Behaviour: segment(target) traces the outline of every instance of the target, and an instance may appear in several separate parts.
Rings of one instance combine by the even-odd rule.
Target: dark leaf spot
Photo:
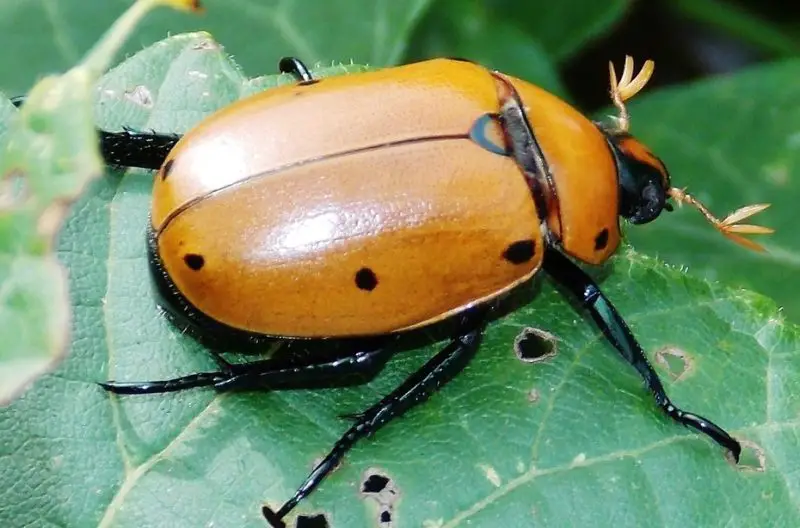
[[[161,173],[161,177],[162,181],[166,179],[170,173],[173,167],[174,163],[174,159],[171,159],[167,161],[166,162],[162,168]]]
[[[609,236],[609,232],[607,228],[603,228],[598,234],[595,239],[595,250],[600,251],[606,248],[608,243]]]
[[[509,245],[503,254],[503,258],[514,264],[521,264],[530,261],[535,254],[535,241],[530,239],[517,241]]]
[[[197,254],[190,254],[192,253],[184,255],[184,260],[187,266],[192,270],[197,271],[203,268],[204,264],[204,256]]]
[[[364,267],[357,271],[355,275],[355,282],[357,287],[362,290],[371,291],[377,286],[378,280],[374,272],[369,268]]]

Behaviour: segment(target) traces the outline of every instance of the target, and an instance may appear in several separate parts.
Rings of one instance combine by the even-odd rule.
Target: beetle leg
[[[328,360],[303,363],[282,361],[273,359],[239,364],[230,364],[230,377],[214,384],[215,388],[219,390],[265,387],[274,389],[297,388],[313,386],[327,381],[341,379],[347,375],[377,373],[387,362],[393,351],[387,347],[378,347],[344,355]]]
[[[110,165],[158,170],[163,164],[166,157],[180,139],[181,135],[157,133],[153,131],[135,131],[127,128],[122,131],[114,132],[99,130],[100,144],[101,153],[106,163]]]
[[[101,153],[106,163],[110,165],[133,167],[155,170],[160,168],[167,156],[181,137],[181,135],[157,133],[153,131],[137,131],[125,127],[120,132],[111,132],[103,130],[98,130]],[[10,99],[12,103],[19,108],[26,102],[26,96],[17,96]]]
[[[284,57],[279,62],[279,71],[282,73],[287,73],[293,75],[299,82],[309,82],[314,80],[312,75],[304,63],[295,57]]]
[[[619,352],[639,373],[654,396],[657,404],[665,413],[675,421],[705,434],[721,446],[727,449],[738,463],[741,450],[741,445],[723,429],[707,419],[692,413],[681,410],[670,401],[658,376],[648,361],[644,352],[625,322],[614,307],[588,275],[562,253],[548,246],[543,263],[545,271],[580,300],[604,335]]]
[[[375,348],[374,349],[352,353],[326,361],[301,363],[274,359],[269,359],[244,363],[229,363],[217,354],[213,354],[222,370],[214,372],[202,372],[167,380],[139,382],[121,382],[111,381],[98,383],[105,389],[116,394],[145,394],[173,392],[194,388],[212,386],[219,390],[224,390],[262,387],[271,389],[307,386],[333,379],[338,379],[350,374],[375,372],[383,366],[391,354],[391,348]]]
[[[269,523],[274,527],[284,527],[283,518],[294,509],[297,504],[314,490],[328,474],[332,472],[347,452],[362,438],[370,436],[393,419],[426,399],[461,372],[477,351],[486,319],[487,309],[479,308],[462,315],[457,336],[441,351],[388,395],[365,411],[355,415],[356,421],[340,438],[328,454],[311,472],[293,496],[277,512],[266,506],[262,506],[262,512]]]

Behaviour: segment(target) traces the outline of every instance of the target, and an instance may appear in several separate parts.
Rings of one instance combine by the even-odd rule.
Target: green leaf
[[[422,60],[434,57],[461,57],[500,71],[525,79],[562,96],[566,93],[552,61],[535,37],[524,32],[510,20],[494,14],[485,3],[471,0],[440,0],[421,24],[411,42],[409,51],[406,57],[407,61]]]
[[[458,56],[470,59],[539,84],[559,94],[564,93],[553,67],[554,62],[563,61],[608,29],[621,18],[630,2],[626,0],[617,0],[598,2],[593,0],[541,1],[520,2],[512,0],[440,0],[423,20],[411,43],[410,58],[428,58],[434,56]]]
[[[408,36],[432,0],[349,0],[345,2],[327,2],[316,0],[265,1],[261,0],[202,0],[206,15],[189,17],[163,10],[150,16],[129,41],[124,53],[136,52],[170,34],[203,30],[212,34],[251,76],[270,71],[281,57],[287,55],[297,56],[308,63],[351,61],[380,66],[395,63],[400,60],[408,41]],[[80,58],[129,4],[129,0],[60,0],[52,2],[0,2],[0,33],[4,47],[15,52],[5,54],[0,90],[10,94],[22,93],[44,72],[67,69]]]
[[[87,183],[104,172],[104,162],[100,156],[90,94],[96,82],[132,29],[145,14],[156,6],[170,3],[184,9],[190,7],[179,4],[189,0],[140,0],[125,12],[83,61],[63,75],[43,78],[33,89],[18,113],[4,100],[3,110],[9,124],[2,127],[4,134],[0,160],[0,248],[0,335],[5,336],[4,346],[0,350],[0,405],[17,394],[38,376],[54,367],[61,357],[68,342],[68,298],[63,271],[52,255],[52,244],[69,206]]]
[[[763,527],[779,517],[786,526],[800,523],[795,495],[800,399],[797,328],[784,322],[772,302],[753,294],[709,284],[643,256],[624,250],[605,271],[603,286],[652,357],[683,357],[688,367],[683,375],[680,361],[657,367],[675,403],[713,419],[766,456],[766,472],[732,468],[715,444],[670,422],[657,409],[639,380],[584,317],[540,275],[534,288],[520,292],[519,307],[490,325],[479,354],[462,375],[423,404],[356,447],[329,480],[300,507],[300,512],[326,512],[335,526],[376,526],[380,507],[359,492],[364,477],[374,471],[389,475],[399,494],[392,515],[396,526],[477,526],[562,525],[669,526],[737,524]],[[289,497],[312,465],[349,425],[337,415],[358,412],[377,400],[427,359],[442,343],[400,353],[374,381],[363,386],[319,390],[221,393],[201,389],[166,395],[113,397],[97,386],[96,381],[161,379],[216,367],[197,343],[172,327],[155,307],[144,248],[152,174],[130,170],[97,179],[75,208],[59,239],[59,257],[69,270],[74,325],[71,353],[62,366],[0,413],[0,526],[36,525],[126,527],[265,526],[259,510],[265,500],[274,508]],[[99,112],[103,125],[117,129],[124,124],[167,131],[182,131],[250,86],[205,35],[184,35],[167,40],[112,71],[102,82]],[[528,326],[544,329],[559,337],[557,355],[541,363],[522,363],[511,344]],[[154,96],[151,106],[127,96],[123,87],[143,87]]]
[[[546,51],[563,61],[581,48],[611,28],[625,13],[632,0],[610,0],[599,2],[592,0],[571,0],[551,2],[545,0],[522,2],[511,0],[492,0],[491,4],[494,10],[503,12],[523,30],[538,39]]]
[[[796,203],[800,198],[794,176],[800,168],[800,86],[796,81],[800,76],[800,61],[792,60],[642,96],[630,105],[633,132],[649,145],[670,169],[673,186],[686,187],[721,218],[741,206],[754,203],[772,203],[771,208],[747,221],[774,228],[776,234],[751,237],[766,247],[767,253],[753,253],[720,236],[693,208],[685,207],[649,225],[627,229],[630,239],[637,250],[657,255],[668,262],[688,266],[692,274],[755,290],[774,298],[792,320],[800,322],[800,301],[794,288],[800,269],[800,248],[795,219]]]
[[[712,26],[718,31],[724,31],[737,38],[748,42],[766,52],[785,57],[796,57],[800,51],[800,38],[798,38],[796,28],[777,20],[768,20],[761,17],[751,9],[739,5],[735,3],[717,0],[674,0],[664,6],[679,12],[682,17],[694,19],[702,24]]]

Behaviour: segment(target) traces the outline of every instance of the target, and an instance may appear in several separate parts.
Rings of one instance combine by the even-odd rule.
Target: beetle
[[[632,59],[628,56],[620,79],[610,63],[611,97],[620,114],[610,124],[594,122],[557,97],[532,84],[463,59],[437,59],[356,74],[317,79],[298,58],[281,59],[279,69],[294,76],[296,82],[245,98],[211,115],[185,135],[100,131],[102,152],[109,163],[156,169],[147,239],[148,256],[159,304],[178,325],[225,340],[259,343],[272,339],[364,339],[365,346],[333,357],[275,358],[233,365],[212,351],[220,371],[197,373],[170,380],[143,382],[105,381],[100,386],[116,394],[161,393],[205,386],[219,390],[258,386],[274,389],[312,382],[322,384],[352,373],[381,369],[393,348],[368,338],[400,334],[446,320],[455,321],[456,330],[445,347],[391,393],[361,413],[285,504],[276,511],[264,505],[263,515],[275,526],[320,484],[355,443],[430,396],[462,370],[476,352],[487,321],[499,301],[542,269],[585,308],[606,338],[640,374],[661,410],[675,421],[711,437],[738,463],[741,444],[713,421],[675,407],[622,316],[579,264],[598,265],[608,261],[620,244],[620,217],[633,224],[650,223],[673,203],[694,205],[722,234],[753,250],[764,249],[741,235],[769,233],[771,229],[738,223],[768,206],[763,204],[743,207],[721,221],[691,195],[672,186],[666,165],[629,132],[629,114],[624,104],[647,84],[655,65],[649,60],[635,77]]]

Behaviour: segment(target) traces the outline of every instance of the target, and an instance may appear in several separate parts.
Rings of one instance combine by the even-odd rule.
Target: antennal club
[[[741,235],[748,234],[772,234],[774,230],[766,227],[748,224],[740,224],[739,222],[756,214],[768,208],[771,204],[755,204],[741,207],[722,220],[713,215],[706,206],[682,189],[672,187],[668,191],[669,196],[679,204],[688,204],[699,210],[706,220],[725,236],[735,242],[749,249],[759,252],[765,251],[764,247]]]
[[[634,78],[634,59],[630,56],[626,56],[625,63],[622,75],[618,80],[613,63],[609,60],[610,92],[613,104],[619,111],[619,116],[614,118],[620,132],[627,132],[630,124],[630,117],[624,102],[633,97],[643,89],[654,73],[654,61],[650,60],[646,61],[638,73]]]

